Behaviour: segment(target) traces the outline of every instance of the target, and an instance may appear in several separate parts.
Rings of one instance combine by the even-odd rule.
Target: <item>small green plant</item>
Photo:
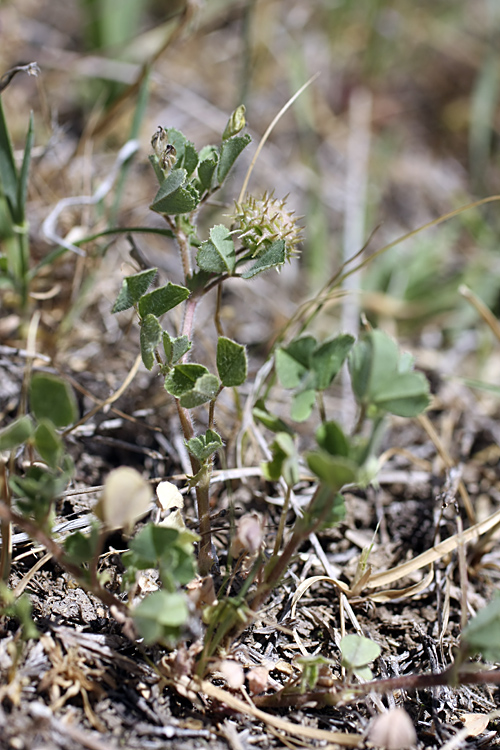
[[[178,130],[159,128],[153,137],[151,162],[160,184],[151,208],[166,220],[165,234],[177,242],[183,284],[168,282],[156,288],[157,268],[147,268],[125,278],[113,308],[115,314],[133,310],[139,324],[139,345],[144,366],[161,374],[164,388],[174,401],[193,469],[187,483],[197,492],[198,534],[187,530],[177,509],[162,526],[147,522],[133,537],[134,524],[152,509],[152,491],[148,482],[130,467],[120,467],[109,474],[89,530],[74,532],[61,541],[53,531],[54,504],[72,476],[73,464],[64,446],[62,431],[77,420],[75,396],[64,380],[51,374],[34,373],[29,381],[29,410],[0,431],[3,476],[0,515],[2,523],[2,576],[8,573],[10,524],[15,523],[44,545],[50,554],[84,587],[104,601],[132,639],[139,635],[146,645],[158,643],[168,648],[200,636],[204,626],[203,642],[194,669],[203,677],[216,656],[250,623],[286,573],[300,546],[311,534],[339,523],[345,514],[344,488],[366,486],[376,477],[378,451],[388,415],[412,418],[425,410],[430,401],[427,379],[413,368],[413,360],[383,331],[368,330],[357,340],[342,332],[321,342],[306,332],[276,345],[266,380],[255,395],[253,417],[271,433],[270,456],[261,466],[264,478],[285,488],[283,508],[271,555],[264,554],[270,545],[257,518],[243,516],[231,544],[230,560],[217,593],[211,575],[218,563],[211,533],[209,491],[214,456],[224,449],[224,436],[215,429],[217,401],[224,388],[238,388],[248,379],[246,347],[224,335],[220,320],[221,288],[233,278],[252,280],[257,274],[279,268],[296,254],[300,231],[284,202],[269,195],[239,199],[229,224],[215,224],[204,238],[198,231],[198,214],[214,193],[222,188],[231,168],[251,140],[244,133],[244,109],[238,108],[231,117],[219,143],[198,150]],[[347,679],[339,697],[398,686],[416,687],[468,679],[461,664],[476,653],[497,660],[498,603],[497,599],[465,629],[455,665],[441,675],[415,675],[353,687],[352,677],[371,680],[370,663],[378,657],[381,648],[368,639],[347,635],[339,645]],[[334,662],[320,654],[300,660],[301,675],[267,702],[313,698],[328,705],[338,699],[318,683]],[[217,294],[215,325],[218,332],[215,360],[211,365],[188,360],[196,338],[196,310],[204,294]],[[327,412],[325,394],[346,365],[359,412],[356,425],[350,432]],[[107,571],[100,568],[100,558],[107,535],[116,528],[131,538],[124,556],[121,583],[126,600],[111,590]],[[313,476],[310,500],[286,533],[291,493],[305,472]],[[302,455],[298,450],[294,424],[313,419],[317,422],[313,443]],[[273,386],[290,391],[290,419],[275,415],[269,405]],[[2,588],[3,612],[17,616],[26,630],[28,613],[25,600],[17,606]],[[237,594],[230,594],[231,580],[246,556],[245,579]],[[167,314],[177,306],[184,306],[181,328],[173,330]],[[197,433],[192,412],[204,406],[207,410],[206,427]],[[15,454],[23,449],[30,459],[27,471],[20,472]],[[154,591],[145,594],[144,579],[153,570]],[[169,487],[175,498],[168,507],[183,508],[177,489]]]
[[[218,316],[222,285],[236,277],[248,280],[265,271],[279,268],[297,252],[300,230],[284,202],[266,194],[261,200],[251,196],[237,202],[230,227],[217,223],[208,233],[208,239],[198,236],[198,213],[210,197],[223,186],[233,164],[251,140],[241,133],[244,126],[243,108],[238,108],[230,119],[219,144],[198,150],[178,130],[159,128],[152,138],[153,154],[151,162],[161,185],[150,208],[163,216],[178,248],[184,279],[182,286],[169,282],[150,291],[158,270],[146,269],[125,278],[112,312],[120,313],[133,308],[139,318],[141,358],[148,371],[158,367],[166,390],[174,399],[192,466],[191,486],[196,490],[199,524],[198,572],[206,577],[217,563],[210,529],[209,488],[214,455],[224,447],[223,437],[214,429],[217,401],[223,389],[241,386],[247,378],[247,360],[244,346],[224,336]],[[387,413],[413,417],[429,406],[429,386],[423,374],[414,371],[411,357],[400,353],[395,342],[381,331],[369,331],[357,344],[351,335],[341,334],[320,343],[307,333],[274,350],[275,372],[283,388],[292,390],[290,417],[295,423],[309,419],[316,404],[321,422],[316,434],[316,446],[302,457],[297,454],[293,428],[271,412],[262,398],[257,399],[253,416],[275,434],[271,460],[263,464],[263,475],[270,481],[284,480],[288,490],[272,556],[266,563],[257,544],[254,564],[238,597],[224,597],[204,610],[204,620],[208,627],[200,667],[201,672],[220,646],[247,623],[281,579],[301,543],[313,532],[338,523],[344,516],[343,486],[355,484],[365,486],[376,475],[376,454]],[[196,334],[196,309],[203,296],[215,290],[219,293],[215,324],[218,334],[214,373],[204,364],[187,360]],[[348,361],[354,393],[359,405],[359,420],[353,435],[347,435],[337,422],[327,417],[323,396]],[[297,481],[304,458],[318,481],[305,513],[297,519],[282,550],[282,546],[290,493]],[[177,305],[185,306],[181,329],[172,331],[162,318]],[[196,435],[191,410],[207,404],[207,429]]]

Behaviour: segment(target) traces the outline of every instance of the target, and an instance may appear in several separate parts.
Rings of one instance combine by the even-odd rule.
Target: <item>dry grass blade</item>
[[[131,383],[135,377],[142,361],[141,355],[138,355],[133,365],[121,386],[116,391],[103,401],[99,402],[76,423],[63,432],[63,435],[67,435],[76,428],[90,419],[103,408],[116,401],[121,396]]]
[[[401,579],[406,576],[431,564],[458,548],[461,543],[465,544],[469,542],[477,539],[483,534],[500,524],[500,510],[494,513],[486,519],[478,523],[461,533],[457,533],[413,559],[387,571],[375,574],[370,578],[365,587],[371,589],[390,584]]]
[[[487,324],[497,339],[500,342],[500,323],[490,310],[474,293],[474,292],[465,285],[461,285],[459,288],[459,292],[476,310],[485,323]]]
[[[477,539],[500,524],[500,509],[484,520],[471,527],[452,536],[418,556],[394,568],[371,575],[365,583],[365,589],[373,589],[393,583],[425,567],[429,566],[462,545]],[[386,602],[396,598],[407,597],[421,592],[433,581],[433,570],[431,569],[425,577],[418,583],[400,590],[389,590],[368,595],[370,599],[379,602]],[[329,582],[347,596],[353,596],[353,593],[347,584],[333,577],[319,575],[308,578],[299,585],[293,596],[291,612],[293,618],[298,601],[311,586],[319,582]]]
[[[207,681],[203,680],[198,683],[197,689],[209,697],[226,705],[233,710],[252,717],[292,736],[300,736],[319,741],[326,741],[330,743],[335,743],[343,747],[360,747],[362,742],[362,736],[353,734],[326,731],[294,723],[268,713],[259,709],[251,703],[247,703],[237,698],[227,691],[214,685]],[[195,686],[191,680],[191,689]]]
[[[455,463],[446,450],[440,438],[431,422],[427,416],[424,414],[417,417],[417,420],[426,432],[436,448],[439,455],[445,464],[446,468],[450,469],[455,467]],[[470,522],[475,523],[477,519],[473,506],[464,483],[461,479],[458,484],[458,491],[461,497]]]
[[[256,162],[262,150],[272,131],[280,119],[295,101],[302,93],[320,74],[316,73],[292,96],[276,115],[266,130],[257,148],[254,156],[245,176],[239,196],[238,203],[243,201],[249,180]]]

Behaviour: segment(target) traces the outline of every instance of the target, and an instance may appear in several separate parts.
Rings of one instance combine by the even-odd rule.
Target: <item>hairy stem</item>
[[[193,476],[199,477],[195,489],[196,495],[199,526],[200,542],[199,546],[198,567],[201,576],[208,575],[215,562],[212,550],[209,485],[210,484],[211,466],[203,467],[197,459],[189,454]],[[189,412],[181,406],[177,398],[176,403],[179,419],[184,437],[186,441],[194,437],[194,430]]]
[[[455,673],[454,664],[443,672],[435,674],[410,674],[354,685],[336,682],[332,689],[307,691],[301,694],[298,687],[286,688],[272,695],[254,697],[254,702],[258,707],[272,708],[292,706],[295,708],[313,702],[319,705],[332,705],[345,700],[345,693],[354,694],[356,698],[372,693],[384,693],[396,690],[411,690],[426,689],[443,685],[459,685],[500,684],[500,670],[480,670],[473,672],[465,670]]]

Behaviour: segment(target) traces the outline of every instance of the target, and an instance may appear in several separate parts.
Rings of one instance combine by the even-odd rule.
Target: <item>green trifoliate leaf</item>
[[[391,338],[381,331],[371,331],[365,338],[354,346],[349,356],[349,366],[354,394],[359,402],[380,412],[387,412],[406,417],[416,416],[427,408],[430,402],[428,381],[422,373],[411,371],[412,361],[407,355],[400,355],[397,344]]]
[[[311,335],[306,335],[293,340],[285,347],[277,349],[275,358],[277,375],[283,387],[289,389],[295,388],[299,386],[310,367],[311,357],[316,345],[316,340]]]
[[[373,404],[379,409],[401,417],[414,417],[422,413],[430,405],[429,384],[424,374],[419,372],[401,373],[391,382],[380,383],[379,388],[374,395]]]
[[[171,366],[180,360],[191,348],[192,344],[186,335],[181,336],[174,338],[170,337],[167,332],[163,332],[162,338],[167,364]]]
[[[223,225],[216,225],[210,231],[210,240],[203,242],[197,255],[197,262],[200,268],[204,271],[217,274],[226,273],[230,275],[234,272],[235,264],[235,249],[231,234],[227,228]]]
[[[157,563],[174,547],[178,540],[179,536],[179,532],[175,529],[148,523],[141,530],[130,543],[130,549],[139,559],[135,564],[139,563],[141,567],[156,567]]]
[[[269,412],[266,407],[263,399],[259,399],[254,406],[252,411],[254,418],[261,422],[265,427],[273,432],[286,432],[292,435],[294,434],[292,428],[287,425],[281,418]]]
[[[217,146],[213,145],[207,145],[202,147],[199,153],[199,160],[200,164],[206,160],[218,160],[219,154],[219,150]]]
[[[159,641],[165,641],[169,646],[173,646],[180,637],[181,627],[187,622],[189,611],[186,596],[178,592],[170,593],[161,589],[149,595],[134,609],[133,616],[136,627],[147,645]]]
[[[472,619],[462,633],[461,644],[470,655],[481,654],[486,661],[496,662],[500,662],[500,597],[498,594],[493,600]]]
[[[198,167],[198,177],[202,190],[207,191],[211,191],[215,171],[218,163],[217,158],[208,158],[201,162]]]
[[[146,369],[151,370],[156,363],[155,351],[162,341],[162,336],[163,332],[160,324],[157,318],[153,314],[149,314],[141,320],[140,337],[140,347],[142,360]]]
[[[156,211],[161,211],[161,209],[157,208],[157,204],[174,193],[177,190],[184,184],[187,178],[187,174],[186,170],[179,168],[172,170],[165,179],[158,190],[152,203],[151,208]]]
[[[356,635],[347,635],[342,638],[340,642],[340,647],[342,655],[342,665],[350,670],[356,671],[360,668],[365,667],[380,656],[381,650],[380,646],[371,639]]]
[[[294,395],[292,401],[290,415],[293,420],[297,422],[303,422],[308,419],[314,407],[316,395],[314,390],[308,389]]]
[[[265,478],[269,481],[278,481],[282,476],[289,487],[293,487],[299,480],[299,471],[298,458],[294,442],[290,434],[286,433],[278,433],[271,446],[272,457],[271,461],[262,464],[262,471]]]
[[[285,244],[284,240],[276,240],[259,256],[253,266],[242,274],[242,278],[247,279],[252,278],[262,272],[284,265],[286,259]]]
[[[158,288],[147,294],[143,295],[139,301],[138,307],[140,316],[144,317],[150,313],[158,317],[177,306],[188,298],[190,293],[186,287],[173,284],[169,282],[168,284]]]
[[[70,385],[60,378],[51,374],[37,373],[31,378],[30,389],[30,401],[31,409],[37,420],[49,419],[57,428],[63,428],[75,421],[78,413],[75,395]]]
[[[208,369],[204,366],[198,364],[188,363],[186,364],[176,365],[171,372],[167,376],[165,380],[165,390],[178,399],[184,394],[189,392],[195,385],[197,380],[204,375],[209,373]]]
[[[187,447],[190,453],[201,462],[205,461],[221,448],[223,444],[220,436],[215,431],[208,429],[205,434],[192,438],[186,442]]]
[[[159,213],[170,215],[174,215],[192,212],[198,205],[200,196],[193,185],[188,184],[184,187],[180,187],[175,191],[150,206],[151,209]]]
[[[62,441],[52,422],[44,419],[40,421],[34,433],[33,440],[35,447],[42,459],[52,468],[56,469],[63,452],[63,446]]]
[[[319,486],[318,490],[315,494],[310,506],[305,513],[302,519],[299,520],[300,527],[308,528],[319,519],[322,519],[319,530],[331,528],[341,522],[345,517],[346,512],[344,499],[342,495],[329,487],[325,484]]]
[[[198,164],[198,154],[194,146],[190,141],[186,141],[184,156],[182,163],[183,167],[186,171],[189,178],[195,170]]]
[[[342,334],[333,339],[328,340],[316,347],[311,356],[311,368],[314,372],[316,376],[315,381],[315,388],[318,390],[324,390],[329,387],[335,377],[339,372],[345,360],[355,341],[354,337],[348,334]]]
[[[344,485],[352,483],[356,481],[357,471],[357,467],[355,463],[346,457],[340,456],[332,456],[324,450],[306,452],[306,457],[307,463],[312,472],[318,476],[331,490],[338,492]]]
[[[182,406],[186,408],[193,408],[213,399],[216,395],[219,389],[219,382],[216,376],[211,374],[205,367],[201,365],[188,363],[175,366],[165,379],[165,389],[172,395],[179,399]]]
[[[97,524],[93,523],[90,534],[86,535],[79,531],[69,535],[64,541],[64,548],[66,553],[66,557],[72,564],[80,565],[91,561],[97,552],[97,546],[99,538],[99,530]]]
[[[34,430],[34,425],[30,416],[26,415],[15,420],[1,430],[0,431],[0,451],[11,450],[24,443],[30,438]]]
[[[235,136],[223,141],[220,150],[219,164],[218,165],[217,176],[219,184],[223,183],[236,160],[244,149],[251,141],[251,137],[247,134],[243,136]]]
[[[215,375],[209,373],[198,378],[193,389],[189,392],[180,397],[180,403],[182,407],[190,409],[212,400],[215,398],[220,387],[220,383]]]
[[[316,433],[316,439],[320,447],[332,456],[342,456],[347,457],[349,454],[349,441],[339,424],[333,421],[329,421],[321,424]]]
[[[124,311],[130,308],[139,301],[153,282],[157,274],[157,268],[152,268],[131,276],[125,277],[122,282],[122,287],[115,303],[112,309],[112,313],[116,313]]]
[[[222,383],[225,387],[231,387],[238,386],[245,382],[247,375],[247,357],[245,347],[225,337],[219,337],[217,347],[217,367],[219,376]]]

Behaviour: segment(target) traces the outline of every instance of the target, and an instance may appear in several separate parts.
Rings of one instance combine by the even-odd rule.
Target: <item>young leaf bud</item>
[[[232,137],[239,133],[246,125],[245,112],[246,109],[244,105],[241,105],[234,110],[229,119],[222,136],[223,141]]]

